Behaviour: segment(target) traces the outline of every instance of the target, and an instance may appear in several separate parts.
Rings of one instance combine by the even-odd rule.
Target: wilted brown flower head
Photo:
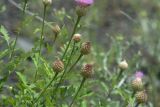
[[[141,92],[137,92],[136,95],[136,101],[139,103],[146,103],[148,98],[148,97],[145,91],[139,91]]]
[[[52,65],[54,72],[57,72],[58,73],[63,71],[64,69],[64,65],[62,61],[58,59],[59,60],[54,61],[53,66]]]
[[[134,91],[139,91],[143,89],[143,85],[142,80],[141,78],[135,78],[132,82],[132,87]]]
[[[85,42],[83,43],[82,44],[81,49],[81,53],[84,55],[86,55],[90,53],[91,51],[91,42]]]
[[[93,72],[93,65],[91,64],[88,64],[84,65],[84,67],[82,69],[81,75],[85,78],[88,78],[92,76]]]

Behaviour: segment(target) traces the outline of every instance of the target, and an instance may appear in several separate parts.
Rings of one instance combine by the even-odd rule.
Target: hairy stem
[[[70,38],[69,43],[68,43],[64,53],[63,52],[62,61],[65,56],[69,48],[71,42],[74,34],[75,34],[76,30],[81,18],[79,15],[75,24]]]
[[[86,78],[83,78],[83,79],[75,95],[72,101],[69,106],[69,107],[73,107],[72,106],[78,95],[78,94],[80,91],[82,87],[85,82]]]

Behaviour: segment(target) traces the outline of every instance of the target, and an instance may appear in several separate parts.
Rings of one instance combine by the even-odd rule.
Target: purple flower
[[[142,71],[138,71],[135,73],[135,77],[138,78],[143,78],[144,77],[144,73]]]
[[[92,5],[94,2],[94,0],[75,0],[76,2],[79,6],[86,7]]]

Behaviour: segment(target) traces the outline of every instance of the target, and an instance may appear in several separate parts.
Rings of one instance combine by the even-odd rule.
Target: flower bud
[[[134,91],[138,91],[142,90],[143,86],[143,84],[141,78],[135,78],[132,82],[132,87]]]
[[[146,103],[148,98],[146,92],[144,91],[139,91],[141,92],[137,92],[136,95],[136,101],[139,103]]]
[[[56,25],[54,26],[53,26],[52,30],[56,35],[59,34],[60,30],[61,30],[59,26],[60,25]]]
[[[56,60],[53,64],[53,68],[54,72],[57,72],[58,73],[63,71],[64,69],[64,65],[62,61],[58,59],[59,60]]]
[[[126,60],[122,61],[119,63],[119,68],[123,70],[127,69],[128,67],[128,62],[127,64]]]
[[[73,37],[73,41],[77,43],[80,42],[81,38],[81,34],[74,34]]]
[[[91,42],[85,42],[83,43],[82,44],[81,49],[81,53],[82,55],[86,55],[90,53],[91,51]]]
[[[83,7],[81,7],[77,6],[76,8],[76,12],[79,17],[85,16],[87,12],[87,8]]]
[[[93,65],[91,64],[88,64],[84,65],[84,67],[82,69],[81,75],[85,78],[87,78],[91,77],[91,76],[93,72]]]
[[[52,4],[52,0],[43,0],[43,4],[45,5],[49,5]]]

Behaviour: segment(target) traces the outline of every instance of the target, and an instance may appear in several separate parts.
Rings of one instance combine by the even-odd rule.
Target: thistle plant
[[[134,76],[134,80],[132,82],[132,87],[133,91],[132,98],[136,92],[139,91],[143,90],[143,84],[142,79],[144,75],[141,71],[137,71],[139,72],[136,72]]]
[[[76,65],[82,57],[84,55],[88,55],[90,53],[91,49],[91,43],[89,42],[84,42],[83,44],[82,42],[81,51],[81,52],[79,56],[72,66],[69,68],[68,72],[70,72]]]
[[[42,25],[40,38],[39,47],[39,52],[38,53],[40,57],[41,53],[42,47],[44,36],[44,27],[45,23],[44,23],[46,15],[46,10],[48,5],[51,5],[52,1],[53,0],[43,0],[43,18]],[[35,77],[35,81],[37,78],[38,70],[36,70]],[[38,60],[38,62],[39,62],[39,61]]]
[[[53,0],[43,0],[43,6],[44,4],[43,13],[43,19],[41,31],[40,40],[39,51],[39,55],[41,55],[41,52],[43,40],[44,36],[43,38],[44,34],[44,23],[46,15],[46,9],[48,5],[51,5],[52,1]]]
[[[82,68],[82,70],[81,74],[83,78],[79,87],[74,97],[73,98],[72,102],[70,103],[69,107],[73,107],[72,106],[77,97],[79,93],[82,88],[82,87],[84,84],[86,80],[86,79],[91,77],[93,73],[93,65],[91,64],[87,64],[83,66],[85,67]]]
[[[0,11],[1,16],[0,21],[5,19],[8,22],[3,22],[4,25],[0,25],[0,103],[0,107],[91,107],[114,107],[149,107],[159,107],[158,101],[159,101],[158,83],[159,77],[159,67],[157,66],[160,62],[158,56],[159,49],[157,48],[160,44],[158,36],[152,41],[149,35],[155,31],[154,35],[159,34],[159,30],[155,28],[158,27],[160,23],[154,15],[153,23],[148,23],[151,21],[150,16],[154,13],[148,15],[148,9],[144,10],[139,8],[134,12],[133,4],[136,5],[136,2],[124,2],[123,0],[118,2],[101,0],[95,2],[95,6],[91,7],[95,1],[93,0],[54,1],[54,7],[48,8],[52,4],[52,0],[43,0],[39,1],[29,0],[17,1],[11,0],[7,0],[7,3],[11,3],[12,7],[2,0]],[[140,23],[143,26],[137,26],[137,24],[126,24],[127,28],[123,34],[123,26],[126,18],[128,18],[127,22],[131,21]],[[134,19],[129,15],[127,7],[131,7],[132,11],[136,14]],[[150,1],[147,6],[151,5],[151,9],[158,10],[158,8]],[[14,13],[13,20],[10,21],[10,10]],[[19,14],[15,8],[19,9],[23,14],[23,19]],[[22,21],[22,26],[18,27],[18,31],[15,35],[15,30]],[[123,10],[119,10],[116,6],[120,6]],[[47,15],[47,10],[50,10],[50,15]],[[93,67],[96,72],[93,77]],[[117,25],[115,27],[121,30],[114,29],[113,25]],[[12,35],[17,37],[12,40]],[[15,16],[18,16],[15,21],[14,18]],[[154,4],[158,4],[155,0]],[[90,7],[92,11],[88,11]],[[42,12],[43,16],[39,16]],[[41,26],[40,30],[37,26]],[[23,33],[19,30],[23,29]],[[156,47],[152,47],[154,43]],[[127,60],[119,60],[124,58]],[[116,20],[111,20],[115,18],[116,15]],[[45,32],[47,36],[44,37]],[[37,73],[33,75],[34,71]],[[39,39],[36,38],[40,35]],[[13,26],[7,26],[11,24]],[[14,57],[14,51],[16,54]],[[154,55],[156,52],[156,58]],[[125,8],[127,11],[124,12]],[[137,35],[136,37],[132,35]],[[142,37],[138,35],[143,35]]]
[[[69,40],[69,43],[68,43],[64,53],[62,57],[62,60],[64,58],[68,50],[71,43],[73,37],[76,32],[78,25],[82,17],[85,16],[84,11],[85,13],[87,12],[83,9],[87,9],[87,7],[93,4],[93,0],[75,0],[77,4],[79,9],[80,9],[82,13],[78,12],[80,10],[77,10],[77,19],[72,32]]]

